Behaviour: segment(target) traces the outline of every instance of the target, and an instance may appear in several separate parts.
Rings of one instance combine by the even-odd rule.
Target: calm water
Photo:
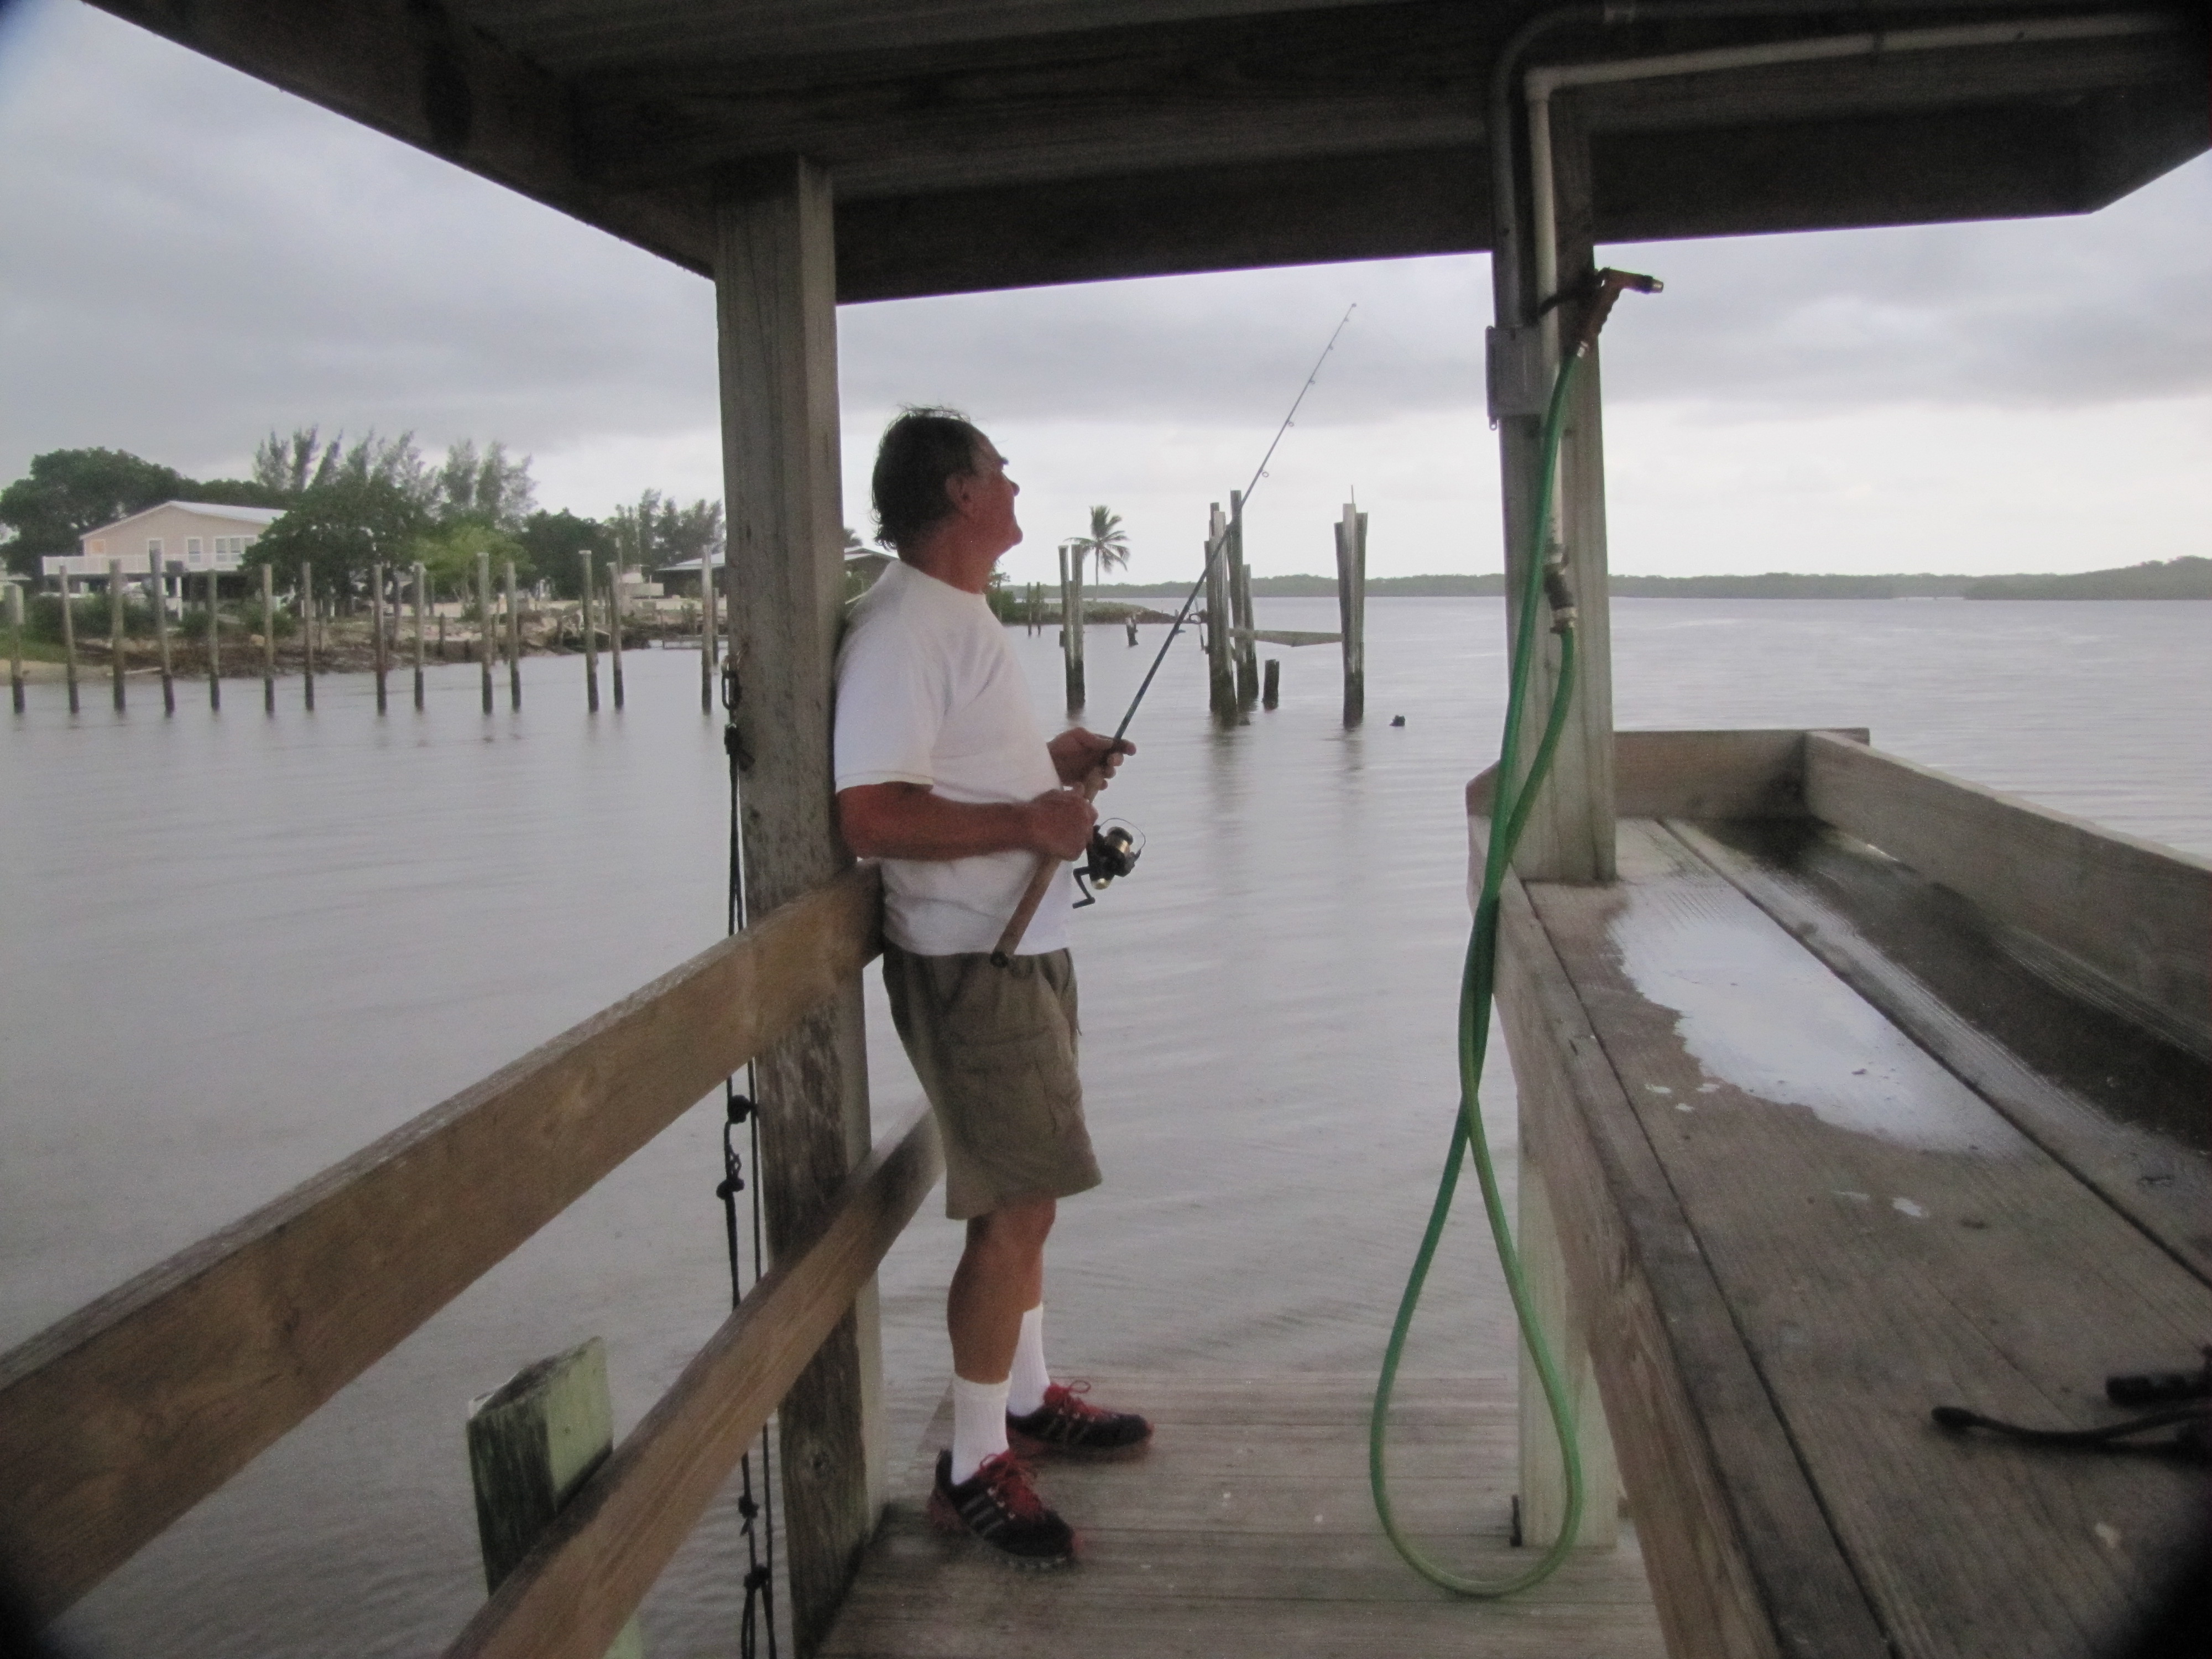
[[[73,721],[50,686],[0,736],[0,1346],[249,1209],[702,947],[720,933],[727,799],[717,729],[698,714],[696,656],[631,655],[628,712],[586,717],[577,662],[527,664],[525,712],[481,717],[473,668],[437,671],[429,709],[375,719],[366,680],[324,680],[313,716],[289,681],[270,720],[250,683],[233,682],[219,717],[189,687],[173,720],[143,689],[122,718],[95,700]],[[1149,837],[1140,872],[1079,921],[1089,1097],[1108,1186],[1066,1206],[1048,1295],[1054,1368],[1371,1368],[1449,1127],[1451,1015],[1465,921],[1461,785],[1493,751],[1503,681],[1498,602],[1379,600],[1370,606],[1369,726],[1340,732],[1335,652],[1283,649],[1284,706],[1230,734],[1209,729],[1197,653],[1181,643],[1133,733],[1143,751],[1103,803]],[[619,1429],[635,1420],[720,1320],[726,1303],[713,1104],[685,1118],[87,1601],[66,1628],[92,1654],[415,1654],[443,1643],[482,1598],[460,1430],[466,1401],[526,1362],[597,1332],[608,1339]],[[2212,854],[2212,605],[1623,601],[1615,606],[1618,714],[1623,726],[1866,725],[1883,747],[2135,833]],[[933,1199],[887,1263],[883,1282],[896,1445],[910,1446],[945,1383],[939,1300],[959,1237]],[[1472,1212],[1437,1278],[1413,1365],[1498,1368],[1510,1355],[1504,1307]],[[720,1510],[647,1609],[656,1655],[727,1653],[738,1570]],[[1111,723],[1149,656],[1102,628],[1091,639],[1094,724]],[[917,1098],[871,976],[874,1098],[886,1118]],[[1042,708],[1057,717],[1057,651],[1017,634]],[[1333,628],[1333,601],[1261,601],[1273,626]],[[1494,1078],[1486,1105],[1502,1145],[1512,1144],[1510,1079]]]

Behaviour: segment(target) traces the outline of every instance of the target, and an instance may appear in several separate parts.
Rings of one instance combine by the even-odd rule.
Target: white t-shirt
[[[892,782],[919,784],[954,802],[996,804],[1025,801],[1059,786],[1059,781],[1006,632],[981,595],[962,591],[901,562],[894,562],[855,605],[839,653],[834,754],[836,789]],[[1025,850],[944,860],[884,860],[886,935],[902,948],[922,956],[986,952],[994,949],[1034,871],[1036,855]],[[1049,893],[1017,947],[1021,955],[1063,949],[1069,940],[1069,902]]]

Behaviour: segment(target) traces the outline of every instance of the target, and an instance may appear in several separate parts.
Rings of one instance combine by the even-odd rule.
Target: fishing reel
[[[1073,872],[1076,884],[1084,894],[1072,908],[1082,908],[1097,902],[1097,889],[1103,889],[1115,880],[1132,875],[1143,849],[1144,838],[1134,827],[1118,820],[1099,823],[1093,828],[1087,849],[1085,862]]]

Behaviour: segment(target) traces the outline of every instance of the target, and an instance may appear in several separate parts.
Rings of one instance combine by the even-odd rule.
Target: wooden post
[[[471,1402],[467,1440],[487,1590],[495,1591],[578,1490],[611,1453],[612,1420],[603,1340],[595,1337],[569,1352],[526,1367],[495,1391]],[[644,1650],[639,1626],[633,1616],[607,1650],[609,1659],[642,1659]]]
[[[495,626],[493,617],[489,553],[481,550],[477,556],[476,586],[477,597],[481,708],[483,714],[491,715],[494,707],[493,666],[497,647]]]
[[[371,565],[371,614],[373,644],[373,659],[376,712],[380,715],[387,712],[387,663],[385,621],[385,588],[386,567],[380,562]]]
[[[10,632],[10,684],[13,711],[19,715],[26,712],[26,684],[22,667],[22,635],[24,611],[21,583],[11,581],[7,583],[7,605]]]
[[[124,712],[126,705],[125,685],[125,630],[121,560],[117,558],[108,561],[111,673],[113,708],[118,712]]]
[[[418,561],[413,564],[411,573],[412,600],[412,685],[414,707],[420,712],[426,707],[426,644],[427,569],[424,563]]]
[[[1264,666],[1264,681],[1261,702],[1264,708],[1272,710],[1279,705],[1279,659],[1270,659],[1266,660]]]
[[[174,715],[175,696],[167,623],[168,599],[166,560],[149,559],[152,573],[149,588],[152,599],[156,646],[165,715]]]
[[[617,555],[611,562],[607,607],[609,619],[611,678],[613,705],[617,711],[624,707],[624,684],[621,636],[623,619],[620,562]]]
[[[594,560],[589,550],[580,553],[581,562],[580,621],[586,670],[588,712],[597,714],[600,707],[596,641],[592,616],[593,591],[596,580]],[[489,693],[487,690],[487,710],[489,707]]]
[[[748,906],[755,917],[831,879],[852,862],[836,832],[831,764],[831,697],[843,583],[833,220],[829,175],[814,163],[793,158],[759,166],[718,202],[715,256],[729,567],[744,605],[732,610],[732,651],[746,666],[743,702],[733,714],[747,762],[741,797]],[[879,1310],[872,1278],[778,1409],[793,1633],[800,1659],[818,1648],[885,1501]],[[763,1146],[760,1180],[771,1253],[780,1259],[819,1222],[847,1174],[869,1154],[870,1133],[862,989],[857,976],[757,1064]]]
[[[1599,354],[1594,348],[1576,372],[1561,447],[1556,516],[1544,539],[1561,545],[1577,610],[1578,682],[1548,783],[1534,804],[1515,863],[1523,878],[1582,882],[1610,882],[1615,873],[1613,722]],[[1556,215],[1533,214],[1523,292],[1531,308],[1543,298],[1572,289],[1595,270],[1588,137],[1574,98],[1565,94],[1552,100],[1549,121],[1531,117],[1531,168],[1550,174]],[[1508,416],[1499,421],[1507,547],[1507,626],[1516,628],[1535,503],[1541,416]],[[1548,630],[1548,606],[1540,619],[1537,637],[1544,656],[1522,713],[1522,754],[1532,755],[1547,721],[1558,669],[1559,639]],[[1541,321],[1547,392],[1559,361],[1561,331],[1579,325],[1582,307],[1571,301],[1547,313]],[[1525,319],[1499,316],[1500,325]]]
[[[1238,713],[1234,665],[1234,622],[1227,550],[1228,524],[1218,502],[1212,505],[1206,549],[1206,644],[1209,669],[1209,708],[1216,720],[1234,723]]]
[[[1257,702],[1261,691],[1255,641],[1249,635],[1256,626],[1251,594],[1249,572],[1244,559],[1243,538],[1243,491],[1232,491],[1229,533],[1230,597],[1235,628],[1239,631],[1234,638],[1237,702],[1240,711],[1248,711]]]
[[[1072,714],[1083,710],[1087,700],[1084,649],[1086,639],[1086,608],[1084,592],[1082,550],[1070,544],[1063,544],[1060,550],[1062,587],[1062,635],[1066,710]]]
[[[276,669],[275,608],[273,592],[273,571],[267,563],[258,566],[263,629],[263,673],[264,696],[264,712],[272,715],[276,711],[275,672]]]
[[[210,709],[219,711],[221,705],[221,679],[219,641],[218,602],[219,595],[217,574],[212,568],[207,573],[207,600],[208,614],[206,639],[210,702]]]
[[[1039,630],[1041,623],[1042,583],[1032,582],[1028,586],[1026,613],[1027,630],[1030,635],[1035,636]]]
[[[520,660],[522,653],[522,631],[516,568],[513,560],[505,562],[503,580],[507,623],[510,700],[511,710],[519,710],[521,705]],[[620,703],[619,668],[617,665],[617,707]]]
[[[1334,526],[1344,686],[1342,721],[1347,730],[1359,726],[1364,719],[1364,612],[1367,515],[1347,502],[1341,520]]]
[[[72,714],[81,713],[73,611],[72,577],[65,568],[61,574],[62,620],[68,707]]]
[[[303,634],[303,688],[305,709],[312,712],[315,705],[315,658],[316,629],[319,619],[313,584],[311,562],[303,560],[301,566],[300,608]]]
[[[442,664],[449,660],[449,654],[446,617],[441,612],[437,617],[437,650],[438,659]]]
[[[701,553],[702,632],[702,672],[701,691],[702,713],[713,714],[714,704],[714,681],[720,644],[720,630],[717,609],[717,592],[710,549]]]

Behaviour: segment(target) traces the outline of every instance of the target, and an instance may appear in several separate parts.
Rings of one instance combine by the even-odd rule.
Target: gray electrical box
[[[1540,416],[1545,412],[1549,392],[1544,370],[1541,327],[1536,326],[1502,328],[1492,326],[1486,330],[1488,416],[1492,427],[1504,417]]]

